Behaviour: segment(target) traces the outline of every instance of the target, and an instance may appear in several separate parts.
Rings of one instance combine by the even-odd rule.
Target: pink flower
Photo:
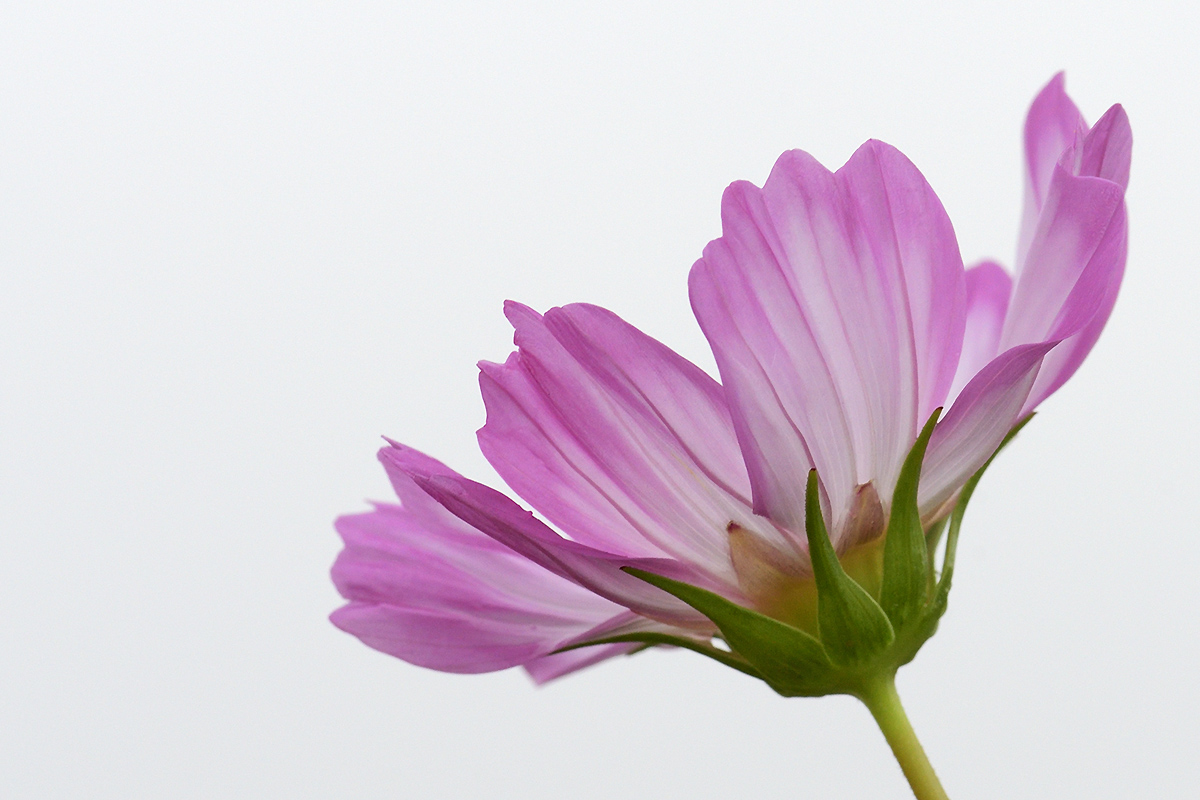
[[[504,481],[559,532],[505,496],[395,442],[378,454],[402,502],[337,520],[346,547],[333,568],[334,582],[348,601],[332,621],[370,646],[419,665],[452,672],[485,672],[522,664],[540,682],[641,645],[629,641],[554,653],[565,645],[624,634],[708,650],[717,626],[695,608],[622,569],[627,566],[688,583],[804,630],[815,630],[812,571],[805,534],[807,476],[815,468],[829,537],[847,572],[877,596],[880,545],[902,465],[924,423],[939,408],[947,409],[932,432],[921,471],[917,506],[927,527],[946,517],[964,483],[987,461],[1010,430],[1074,373],[1095,342],[1114,305],[1126,260],[1125,196],[1132,138],[1125,112],[1115,105],[1090,129],[1064,91],[1061,73],[1037,96],[1025,125],[1027,197],[1014,278],[992,261],[964,270],[951,222],[921,173],[896,149],[870,140],[834,173],[800,150],[781,155],[762,189],[744,181],[729,186],[722,201],[723,236],[708,245],[688,278],[693,309],[716,357],[722,383],[604,309],[580,303],[539,314],[514,302],[506,305],[518,348],[504,364],[482,363],[480,381],[488,416],[478,442]]]

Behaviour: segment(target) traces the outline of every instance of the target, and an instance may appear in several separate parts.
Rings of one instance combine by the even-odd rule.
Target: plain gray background
[[[581,299],[606,306],[710,369],[713,361],[686,304],[685,273],[718,228],[719,193],[735,178],[762,182],[780,151],[800,146],[835,168],[868,136],[896,144],[924,171],[953,218],[965,258],[1013,258],[1021,195],[1021,124],[1032,96],[1060,68],[1089,121],[1123,101],[1134,127],[1130,260],[1122,296],[1096,351],[989,473],[968,516],[950,610],[939,634],[900,676],[900,691],[952,798],[1195,798],[1197,783],[1197,451],[1198,337],[1197,8],[1194,3],[908,3],[12,3],[0,13],[0,603],[0,795],[17,798],[905,798],[909,791],[866,711],[850,699],[781,700],[763,686],[688,653],[654,652],[612,662],[538,690],[518,671],[471,677],[432,673],[373,652],[325,621],[338,602],[326,573],[339,548],[330,520],[391,494],[374,456],[382,433],[434,453],[470,476],[495,482],[473,441],[483,418],[474,361],[503,359],[511,345],[500,302],[513,297],[540,309]]]

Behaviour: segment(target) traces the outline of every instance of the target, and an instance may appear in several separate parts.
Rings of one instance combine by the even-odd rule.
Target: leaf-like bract
[[[908,621],[916,618],[923,612],[927,599],[930,559],[918,504],[918,492],[920,475],[926,448],[940,414],[939,408],[931,415],[905,460],[893,495],[891,511],[884,544],[883,577],[880,602],[892,624],[898,629]]]
[[[750,663],[765,681],[781,694],[789,696],[819,696],[837,691],[830,661],[820,643],[810,635],[785,623],[744,607],[708,590],[631,567],[623,567],[624,571],[671,594],[706,616],[715,624],[733,651]]]
[[[840,666],[850,666],[866,662],[886,648],[895,638],[894,630],[886,615],[869,593],[845,573],[829,539],[821,511],[816,470],[811,470],[806,489],[806,506],[805,523],[811,561],[817,588],[818,621],[822,644],[832,662]]]

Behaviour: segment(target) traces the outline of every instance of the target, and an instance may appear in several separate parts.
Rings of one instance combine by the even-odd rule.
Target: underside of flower
[[[483,672],[521,665],[540,683],[609,657],[655,645],[686,646],[765,681],[783,694],[880,694],[875,677],[911,660],[945,611],[961,517],[981,471],[1009,435],[1081,365],[1112,311],[1124,270],[1131,133],[1120,105],[1089,127],[1065,93],[1059,74],[1036,97],[1026,123],[1026,201],[1014,274],[989,261],[965,269],[953,228],[936,194],[910,160],[883,142],[868,141],[836,172],[799,150],[782,155],[763,186],[734,182],[722,198],[722,235],[705,248],[687,281],[694,313],[715,355],[720,381],[603,308],[578,303],[541,313],[516,303],[505,304],[517,348],[503,364],[480,363],[480,386],[487,412],[479,447],[511,490],[538,513],[412,449],[392,442],[379,455],[401,502],[337,520],[346,546],[333,569],[334,582],[348,601],[332,621],[373,647],[419,665],[454,672]]]

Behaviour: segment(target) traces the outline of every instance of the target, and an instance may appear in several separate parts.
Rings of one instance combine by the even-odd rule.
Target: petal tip
[[[515,300],[507,299],[503,305],[503,312],[506,318],[515,329],[519,328],[522,323],[535,320],[540,320],[542,315],[530,307]]]

